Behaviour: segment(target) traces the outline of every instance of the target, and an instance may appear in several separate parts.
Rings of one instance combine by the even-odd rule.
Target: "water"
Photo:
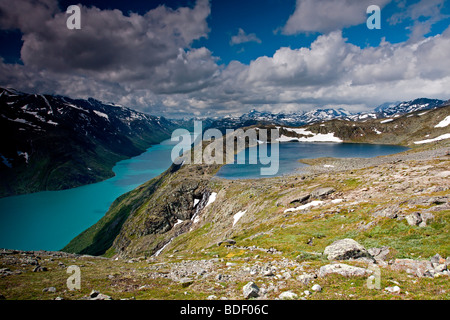
[[[407,147],[388,145],[358,144],[350,143],[318,143],[284,142],[279,144],[279,157],[278,161],[279,169],[277,173],[271,176],[280,176],[292,173],[308,165],[296,161],[299,159],[306,158],[333,157],[340,158],[352,157],[367,158],[398,153],[407,150]],[[236,164],[237,154],[235,157],[235,163],[223,166],[218,172],[216,176],[229,179],[248,179],[266,177],[272,177],[268,175],[261,175],[260,170],[263,167],[269,167],[270,163],[262,165],[258,160],[258,164],[254,165],[247,163],[251,156],[258,158],[258,145],[240,152],[245,152],[246,164]],[[269,156],[264,159],[271,158],[270,143],[267,147]]]
[[[27,250],[60,250],[77,235],[94,224],[105,214],[112,203],[116,198],[165,171],[171,164],[171,149],[177,142],[166,141],[151,147],[144,153],[137,157],[119,162],[113,169],[116,176],[110,179],[97,183],[63,191],[49,191],[10,197],[0,199],[0,248]],[[408,148],[396,146],[357,144],[311,143],[288,142],[280,144],[279,175],[293,172],[305,165],[298,162],[298,158],[313,158],[326,156],[339,157],[372,157],[400,152]],[[261,165],[250,165],[226,165],[219,171],[218,176],[229,178],[260,178],[259,171]],[[247,151],[256,154],[258,148],[251,148]]]
[[[151,147],[144,153],[134,158],[118,162],[113,169],[116,175],[112,178],[101,182],[67,190],[57,191],[48,191],[9,197],[0,199],[0,248],[4,248],[24,250],[60,250],[77,235],[95,223],[105,214],[112,203],[116,198],[165,171],[171,165],[171,149],[177,143],[167,140]]]

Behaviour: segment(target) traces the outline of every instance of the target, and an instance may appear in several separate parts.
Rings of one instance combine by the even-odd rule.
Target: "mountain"
[[[432,109],[443,105],[446,101],[436,99],[420,98],[413,100],[399,103],[395,104],[384,104],[375,109],[378,115],[378,118],[384,118],[413,112]]]
[[[0,149],[0,196],[5,196],[45,190],[60,190],[100,181],[113,176],[112,168],[117,161],[138,155],[152,145],[168,138],[177,125],[162,117],[157,117],[134,111],[128,108],[111,104],[106,104],[91,98],[87,100],[76,99],[60,96],[29,94],[10,89],[0,88],[0,130],[3,140]]]
[[[204,128],[212,127],[220,129],[224,134],[226,129],[232,129],[259,124],[269,124],[291,126],[299,126],[337,119],[345,119],[351,121],[366,121],[369,119],[378,119],[390,117],[397,117],[404,114],[423,110],[423,111],[439,107],[445,105],[447,101],[435,99],[422,98],[403,102],[387,102],[368,112],[352,113],[342,108],[335,109],[331,108],[321,108],[308,111],[287,113],[273,113],[254,109],[240,116],[227,116],[220,118],[203,118],[186,120],[183,124],[187,123],[192,126],[193,120],[202,120],[204,124]]]

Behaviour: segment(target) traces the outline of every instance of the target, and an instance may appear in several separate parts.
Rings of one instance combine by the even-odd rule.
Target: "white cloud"
[[[392,0],[343,0],[339,1],[331,0],[297,0],[295,11],[289,18],[282,30],[284,34],[291,34],[315,32],[327,33],[332,31],[339,30],[343,28],[364,23],[367,19],[366,9],[371,5],[378,5],[381,9]]]
[[[243,44],[241,43],[254,42],[259,43],[263,42],[253,33],[249,34],[246,34],[244,30],[241,28],[239,28],[238,33],[237,35],[232,36],[230,41],[230,45]]]
[[[0,84],[28,92],[55,93],[78,98],[92,97],[108,102],[114,102],[154,114],[178,115],[199,114],[238,114],[255,108],[279,112],[287,112],[326,106],[342,106],[354,111],[376,106],[387,101],[408,100],[421,97],[450,99],[450,27],[440,35],[413,42],[394,44],[384,41],[377,47],[361,48],[350,43],[343,37],[341,31],[333,31],[320,36],[308,47],[298,49],[280,48],[271,56],[262,56],[248,64],[232,61],[227,65],[219,65],[218,61],[207,48],[191,48],[192,41],[208,35],[209,29],[206,20],[210,12],[209,1],[199,0],[193,8],[181,8],[174,10],[164,7],[158,7],[144,15],[132,14],[126,16],[117,10],[104,10],[82,7],[82,30],[68,30],[65,26],[67,15],[54,7],[55,1],[38,2],[21,0],[8,7],[4,0],[0,0],[0,28],[18,28],[24,33],[22,53],[24,65],[0,63]],[[18,16],[19,4],[24,8],[36,5],[37,15],[47,19],[44,25],[28,13],[28,19]],[[242,35],[251,37],[242,30]],[[320,0],[322,5],[328,2]]]

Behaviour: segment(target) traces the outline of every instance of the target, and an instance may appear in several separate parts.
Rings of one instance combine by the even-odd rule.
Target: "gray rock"
[[[231,239],[226,239],[224,240],[223,240],[217,243],[218,246],[220,246],[225,243],[227,245],[235,245],[236,243],[236,241]]]
[[[245,299],[252,298],[252,297],[255,298],[259,296],[259,289],[257,285],[253,282],[248,282],[243,288],[243,295]]]
[[[33,272],[44,272],[49,270],[45,267],[39,266],[39,265],[35,267],[32,271]]]
[[[298,299],[298,295],[291,291],[287,291],[285,292],[284,292],[279,295],[279,299],[284,300],[293,300]]]
[[[340,260],[355,259],[363,257],[372,258],[368,251],[361,245],[353,239],[341,239],[343,240],[338,240],[334,242],[330,245],[325,248],[324,253],[327,256],[328,260]]]
[[[397,205],[392,205],[394,206],[389,206],[379,211],[374,212],[373,215],[377,217],[387,217],[385,218],[395,219],[398,215],[401,210],[399,206]]]
[[[362,276],[364,276],[371,272],[364,268],[356,267],[345,264],[340,263],[338,264],[331,264],[323,266],[319,269],[318,277],[324,277],[328,275],[329,274],[339,274],[345,277]]]
[[[185,277],[185,278],[180,279],[179,282],[182,286],[183,287],[187,287],[191,285],[194,281],[193,279]]]
[[[56,292],[56,288],[54,287],[47,287],[49,288],[45,288],[41,291],[45,292],[54,293]]]
[[[414,226],[415,226],[419,225],[422,221],[422,219],[420,213],[416,212],[415,212],[406,216],[405,218],[409,225]]]
[[[311,193],[311,197],[316,198],[323,198],[335,192],[335,189],[331,187],[323,187],[325,188],[320,188],[316,189]]]
[[[96,290],[92,290],[89,296],[89,300],[112,300],[112,298],[110,296],[103,294]]]
[[[369,254],[377,261],[385,261],[387,258],[387,256],[389,253],[390,252],[389,247],[385,246],[384,246],[380,248],[372,248],[368,249]]]
[[[318,292],[322,291],[322,287],[318,284],[316,284],[312,286],[311,290]]]
[[[424,212],[420,214],[420,216],[422,220],[419,224],[419,227],[425,227],[427,225],[428,221],[430,221],[434,219],[434,215],[430,212]]]
[[[391,287],[386,287],[384,290],[390,293],[400,293],[401,289],[399,288],[401,287],[395,286]]]

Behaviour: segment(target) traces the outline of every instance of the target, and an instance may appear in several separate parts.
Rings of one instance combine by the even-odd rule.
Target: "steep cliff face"
[[[122,256],[145,255],[153,255],[174,237],[188,230],[192,224],[194,215],[205,206],[211,192],[209,185],[210,180],[220,166],[186,165],[172,165],[165,173],[151,180],[134,190],[117,199],[103,218],[70,242],[63,250],[69,252],[75,252],[95,255],[104,254],[108,251],[108,255],[117,254]]]

